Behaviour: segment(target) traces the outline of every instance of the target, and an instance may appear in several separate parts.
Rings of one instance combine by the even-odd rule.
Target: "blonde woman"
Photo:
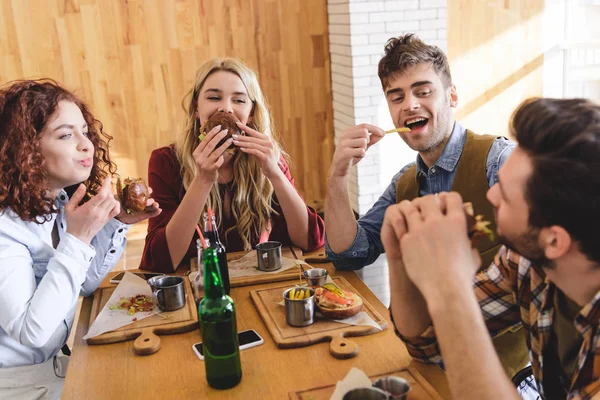
[[[186,126],[177,143],[154,150],[149,161],[149,184],[153,189],[153,197],[161,204],[162,214],[150,220],[141,267],[150,270],[171,272],[195,255],[195,228],[207,206],[215,210],[220,237],[228,252],[250,250],[257,244],[267,239],[295,245],[305,250],[313,250],[324,245],[324,223],[314,210],[307,206],[295,188],[284,153],[277,141],[270,113],[254,72],[239,60],[226,58],[210,60],[201,66],[196,75],[195,83],[185,99],[187,116]],[[235,135],[219,147],[219,143],[228,134],[218,126],[209,131],[203,139],[199,140],[200,128],[217,111],[232,113],[239,122],[238,126],[245,134]],[[232,154],[225,150],[233,143],[236,149]]]

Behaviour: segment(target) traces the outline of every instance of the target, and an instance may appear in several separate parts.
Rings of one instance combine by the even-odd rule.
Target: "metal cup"
[[[153,294],[153,300],[162,311],[173,311],[182,308],[186,302],[185,296],[184,281],[182,277],[178,276],[157,276],[148,280],[148,284],[151,286]]]
[[[283,293],[286,311],[286,323],[295,327],[304,327],[313,324],[314,320],[314,289],[306,287],[300,287],[296,288],[292,288],[288,289]],[[301,290],[309,290],[310,296],[311,297],[300,300],[293,300],[289,298],[289,293],[292,289]]]
[[[397,400],[402,400],[406,399],[408,393],[411,389],[411,387],[407,380],[403,378],[395,376],[386,376],[376,380],[373,384],[373,386],[382,390],[388,393],[390,399]]]
[[[307,286],[323,286],[326,282],[328,274],[328,270],[321,268],[312,268],[314,269],[307,270],[303,272],[303,276],[307,281]]]
[[[372,387],[365,387],[361,388],[356,388],[349,391],[344,394],[343,400],[384,400],[388,399],[387,393],[378,388]]]
[[[258,244],[256,247],[257,255],[257,261],[259,270],[265,271],[269,272],[279,270],[282,266],[282,254],[281,249],[282,245],[280,242],[272,241],[269,241]]]

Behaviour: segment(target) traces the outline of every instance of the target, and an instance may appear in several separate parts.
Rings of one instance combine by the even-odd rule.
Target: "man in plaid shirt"
[[[468,239],[463,200],[456,192],[427,196],[388,207],[381,233],[390,268],[391,311],[398,335],[403,339],[414,358],[426,362],[444,363],[453,397],[457,399],[519,399],[517,392],[504,372],[489,337],[520,324],[524,325],[534,375],[541,395],[546,399],[585,399],[600,398],[600,333],[598,329],[600,314],[600,242],[595,223],[600,221],[600,106],[584,99],[534,99],[523,102],[513,115],[510,127],[519,144],[498,173],[498,183],[489,190],[488,199],[494,207],[498,233],[505,244],[487,270],[473,277],[481,260]]]

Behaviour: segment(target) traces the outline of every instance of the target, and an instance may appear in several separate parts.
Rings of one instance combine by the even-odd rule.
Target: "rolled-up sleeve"
[[[515,143],[504,137],[495,139],[488,153],[486,164],[486,176],[490,187],[497,183],[498,179],[497,175],[500,168],[516,147]]]
[[[327,233],[326,236],[326,249],[327,259],[333,262],[336,269],[343,270],[358,270],[374,262],[384,251],[383,245],[380,236],[381,229],[385,213],[388,207],[396,203],[396,184],[398,180],[412,164],[405,166],[405,167],[393,177],[391,183],[367,213],[357,221],[357,234],[351,246],[346,250],[340,253],[335,253],[330,247],[327,242]]]
[[[490,335],[495,337],[509,330],[515,329],[522,324],[521,318],[515,295],[517,291],[518,271],[519,267],[526,269],[529,265],[527,260],[503,246],[489,267],[475,276],[473,283],[474,290]],[[396,334],[405,344],[410,355],[417,360],[426,363],[435,363],[443,367],[443,364],[438,343],[432,324],[420,335],[413,337],[407,337],[400,334],[397,329],[392,315],[392,321],[394,325]]]
[[[96,254],[87,272],[86,279],[82,287],[80,295],[84,296],[88,296],[92,294],[119,260],[125,249],[127,241],[126,235],[130,226],[112,218],[94,238],[91,243],[96,252]]]

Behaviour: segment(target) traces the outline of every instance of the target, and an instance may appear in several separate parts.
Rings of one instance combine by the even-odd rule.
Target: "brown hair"
[[[0,89],[0,213],[10,209],[23,220],[42,223],[50,218],[50,214],[58,212],[54,207],[54,199],[47,195],[47,172],[44,167],[44,158],[41,153],[40,142],[40,135],[52,115],[56,110],[60,101],[64,100],[72,102],[79,107],[88,126],[88,136],[94,147],[93,166],[88,180],[83,183],[87,186],[88,197],[97,193],[105,176],[116,173],[116,165],[110,161],[108,147],[112,137],[103,132],[103,127],[100,121],[96,120],[85,103],[75,95],[48,78],[40,80],[26,80],[10,82]]]
[[[446,88],[450,85],[452,81],[449,64],[446,56],[442,50],[436,46],[427,44],[421,40],[414,34],[407,34],[402,36],[390,38],[385,45],[385,54],[378,64],[378,74],[384,89],[389,85],[390,80],[394,78],[396,75],[404,73],[407,69],[421,64],[428,63],[432,64],[436,72]]]
[[[537,98],[524,101],[516,110],[511,119],[510,128],[517,140],[519,145],[532,159],[533,171],[526,184],[525,195],[529,208],[529,223],[532,227],[539,228],[557,225],[566,229],[574,240],[580,244],[581,250],[587,257],[596,262],[600,262],[600,252],[596,223],[600,218],[600,106],[585,99],[559,99]]]

